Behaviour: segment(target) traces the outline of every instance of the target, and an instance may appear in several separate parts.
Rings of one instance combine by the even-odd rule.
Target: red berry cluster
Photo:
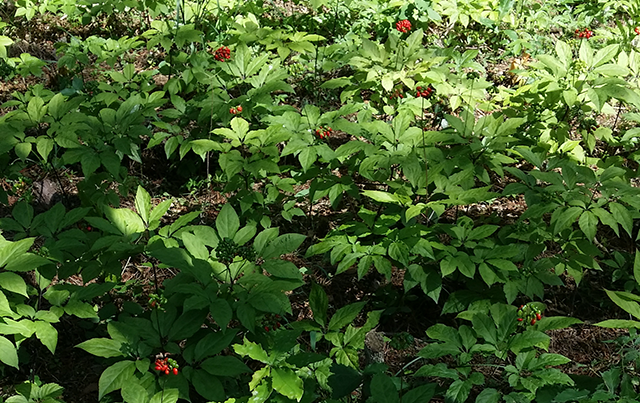
[[[638,35],[640,35],[640,27],[635,27],[634,32]]]
[[[241,105],[238,105],[240,106],[230,108],[229,112],[234,115],[242,112],[243,109]]]
[[[396,24],[396,29],[400,32],[405,33],[410,31],[412,27],[410,21],[406,19],[404,20],[398,21]]]
[[[424,89],[422,87],[418,86],[417,88],[416,86],[416,97],[421,97],[428,98],[435,92],[434,88],[430,86]]]
[[[281,316],[277,314],[273,316],[273,318],[267,321],[267,325],[264,326],[264,329],[267,333],[271,330],[276,330],[280,328],[282,326],[280,322]],[[268,326],[271,325],[271,327]]]
[[[390,95],[389,98],[391,100],[395,98],[403,98],[403,94],[399,91],[401,90],[396,89],[393,94]]]
[[[228,59],[230,59],[230,49],[227,47],[225,47],[224,46],[219,48],[215,51],[214,56],[217,61],[223,62]]]
[[[316,134],[320,139],[324,139],[325,137],[329,137],[333,131],[332,127],[325,127],[321,126],[315,130]]]
[[[521,322],[529,323],[533,325],[542,318],[542,314],[540,310],[534,306],[529,304],[519,306],[518,317],[517,321],[523,323]]]
[[[166,376],[173,372],[173,375],[178,375],[179,371],[179,366],[176,361],[170,358],[165,358],[163,359],[157,359],[155,362],[155,370],[165,374]]]
[[[580,38],[585,38],[587,39],[593,36],[593,32],[587,28],[585,28],[581,31],[580,29],[576,29],[574,34]]]

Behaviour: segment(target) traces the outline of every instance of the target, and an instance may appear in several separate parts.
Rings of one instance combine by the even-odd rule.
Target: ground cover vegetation
[[[636,250],[640,235],[640,9],[635,1],[424,0],[166,1],[13,0],[0,5],[0,185],[0,400],[10,403],[45,402],[336,402],[401,403],[637,402],[640,395],[640,253]]]

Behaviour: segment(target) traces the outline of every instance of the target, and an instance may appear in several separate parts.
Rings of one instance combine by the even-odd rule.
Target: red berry
[[[230,58],[230,52],[229,48],[225,47],[219,47],[214,53],[214,57],[217,61],[224,62],[225,60]]]
[[[536,316],[537,320],[541,320],[542,316],[540,313],[536,313]]]
[[[230,113],[235,115],[237,112],[235,108],[230,108],[229,113],[230,111]]]
[[[267,326],[265,326],[264,329],[266,332],[269,332],[269,327]]]
[[[240,104],[237,108],[238,113],[239,112],[242,112],[243,109],[241,105]]]
[[[157,365],[156,365],[155,369],[156,371],[160,371],[161,369],[161,367]]]
[[[419,86],[415,88],[417,89],[416,90],[420,91],[420,90],[423,88]]]
[[[536,321],[537,320],[533,319],[531,321],[531,325],[535,325]]]
[[[518,318],[517,320],[520,322],[524,321],[523,320],[523,318]]]
[[[90,231],[92,231],[92,227],[91,226],[87,226],[87,230]]]
[[[416,94],[416,97],[421,97],[421,93],[419,90]]]
[[[178,368],[173,368],[173,373],[174,375],[178,375]]]
[[[524,307],[524,305],[520,305],[519,309],[523,309]]]
[[[636,27],[634,30],[637,35],[640,35],[640,27]]]
[[[165,375],[169,375],[170,372],[168,368],[164,370]]]

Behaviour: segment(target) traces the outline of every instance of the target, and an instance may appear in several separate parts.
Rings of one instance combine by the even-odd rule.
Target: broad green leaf
[[[0,267],[4,266],[8,262],[13,262],[13,259],[24,255],[30,249],[34,242],[36,238],[27,238],[22,240],[14,242],[4,242],[0,244]]]
[[[148,225],[150,221],[149,219],[150,217],[151,201],[149,193],[141,186],[138,186],[135,201],[135,206],[138,213],[141,217],[144,223]]]
[[[384,374],[375,374],[371,382],[371,394],[375,402],[380,403],[396,403],[400,401],[399,397],[398,392],[394,383],[390,377]]]
[[[517,354],[522,350],[528,348],[536,346],[547,349],[550,339],[550,337],[544,333],[536,330],[528,330],[524,332],[516,334],[513,338],[510,347],[511,351]]]
[[[128,382],[135,372],[135,363],[132,361],[125,360],[127,361],[120,361],[112,365],[103,371],[99,380],[99,399],[111,392],[122,388],[123,385]]]
[[[565,209],[561,208],[555,210],[551,218],[551,224],[553,225],[554,231],[553,229],[554,234],[557,234],[565,229],[570,227],[576,220],[583,210],[582,208],[574,206]]]
[[[179,396],[179,390],[174,388],[167,388],[162,391],[155,394],[149,401],[149,403],[177,403]]]
[[[218,233],[221,238],[228,238],[233,239],[240,226],[239,218],[232,206],[228,203],[223,206],[216,219],[216,226]]]
[[[300,401],[304,392],[304,387],[302,379],[295,374],[291,369],[287,368],[273,367],[271,372],[272,376],[272,385],[275,390],[288,398]]]
[[[6,290],[28,297],[27,292],[27,287],[25,282],[23,278],[17,274],[9,272],[2,272],[0,275],[0,287]]]
[[[613,59],[618,52],[619,44],[612,44],[601,49],[597,51],[593,59],[593,64],[590,68],[596,68],[608,62]]]
[[[233,356],[221,356],[223,355],[209,358],[202,362],[201,367],[211,375],[222,376],[235,377],[241,374],[251,372],[250,368],[237,358]]]
[[[94,355],[101,357],[108,358],[113,357],[124,356],[122,349],[122,343],[118,341],[112,339],[102,338],[96,338],[87,340],[75,346],[78,348],[80,348]]]
[[[13,343],[6,338],[0,335],[0,361],[9,366],[13,367],[17,369],[18,367],[18,359],[17,350]]]
[[[400,199],[395,195],[387,192],[371,190],[366,190],[361,193],[365,196],[369,197],[378,202],[387,203],[401,203]]]
[[[366,304],[366,301],[362,301],[356,303],[350,304],[337,310],[331,318],[328,327],[329,330],[334,331],[338,331],[343,327],[351,323],[355,319]]]
[[[544,353],[538,357],[535,366],[528,369],[534,370],[546,367],[547,366],[557,366],[565,364],[572,360],[568,358],[559,354],[554,354]]]
[[[421,403],[430,402],[432,397],[435,393],[436,385],[434,384],[425,384],[410,390],[402,396],[402,403]]]
[[[313,314],[314,320],[322,326],[324,327],[326,323],[327,315],[328,303],[328,299],[327,295],[322,287],[316,283],[312,283],[310,296],[309,297],[309,304]]]
[[[613,319],[609,320],[605,320],[594,324],[597,326],[608,328],[619,328],[623,329],[634,328],[640,328],[640,321],[626,320]]]
[[[208,334],[200,340],[196,346],[194,354],[194,359],[198,361],[202,360],[202,358],[219,354],[221,352],[231,344],[237,333],[235,330],[230,329],[225,332],[220,331],[218,332]]]
[[[503,395],[497,390],[492,388],[487,388],[481,391],[476,398],[475,403],[498,403]]]
[[[465,381],[461,380],[455,380],[449,387],[446,392],[445,397],[446,402],[459,403],[465,402],[470,392],[473,385],[469,380]]]
[[[612,201],[609,205],[609,209],[613,217],[623,228],[631,237],[632,235],[633,226],[633,222],[630,211],[624,206],[620,204]]]
[[[210,307],[210,312],[213,318],[220,327],[224,330],[226,330],[227,326],[231,320],[233,315],[233,312],[227,300],[219,298],[216,298],[211,302]]]
[[[264,249],[261,256],[265,259],[268,259],[278,257],[284,254],[290,253],[295,251],[302,243],[306,238],[306,236],[301,234],[289,233],[280,236],[270,242]]]
[[[291,262],[283,260],[275,259],[271,259],[264,262],[261,267],[273,276],[286,279],[302,280],[302,275],[296,265]]]
[[[34,324],[36,337],[47,347],[52,354],[54,355],[58,340],[58,333],[56,329],[49,323],[42,321],[35,321]]]
[[[580,216],[578,223],[580,228],[587,237],[587,239],[592,240],[594,239],[596,234],[597,230],[598,219],[596,215],[590,211],[584,211]]]
[[[245,338],[243,344],[237,344],[233,345],[234,351],[238,354],[242,356],[248,356],[252,359],[259,361],[266,364],[270,364],[270,359],[267,354],[261,346],[248,340]]]
[[[624,310],[636,318],[640,320],[640,306],[637,301],[639,297],[633,295],[629,293],[618,291],[611,291],[605,289],[605,291],[610,298],[615,303]]]
[[[473,328],[479,336],[485,339],[489,343],[493,345],[497,345],[496,332],[496,328],[494,322],[485,314],[477,314],[472,317]]]
[[[570,317],[556,316],[548,317],[544,316],[541,320],[537,322],[537,330],[544,332],[544,331],[560,329],[567,328],[573,325],[583,323],[578,319]]]
[[[146,390],[139,383],[135,382],[128,382],[123,385],[121,391],[122,397],[126,403],[147,403],[149,399],[149,396]]]
[[[636,253],[635,255],[633,273],[634,273],[634,277],[637,283],[640,284],[640,251],[636,249]]]
[[[42,136],[37,138],[36,143],[36,148],[38,152],[42,157],[44,161],[48,160],[48,156],[53,148],[54,141],[49,138],[44,136]]]

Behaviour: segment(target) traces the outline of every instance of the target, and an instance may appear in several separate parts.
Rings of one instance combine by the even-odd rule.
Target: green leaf
[[[631,215],[628,209],[624,206],[615,202],[611,202],[613,203],[609,203],[609,209],[614,218],[625,230],[631,237],[632,233],[633,221]]]
[[[46,162],[47,158],[48,160],[48,156],[53,148],[54,141],[49,138],[44,136],[43,136],[37,138],[36,143],[36,148],[38,152]]]
[[[544,333],[536,330],[528,330],[524,332],[516,334],[513,338],[510,347],[511,351],[517,354],[522,350],[528,348],[535,346],[548,346],[549,341],[550,337]]]
[[[220,353],[231,344],[237,333],[237,331],[235,330],[230,329],[225,332],[220,331],[218,332],[208,334],[200,340],[196,346],[194,354],[194,360],[199,361],[205,357],[212,356]]]
[[[278,257],[284,254],[290,253],[295,251],[302,243],[306,238],[306,236],[301,234],[290,233],[279,236],[268,244],[262,253],[263,259],[268,259]]]
[[[402,403],[421,403],[430,402],[435,392],[436,384],[426,384],[415,388],[405,393],[402,397]]]
[[[149,403],[177,403],[179,396],[179,390],[174,388],[169,389],[167,388],[162,391],[155,394],[149,401]],[[212,387],[215,385],[211,385]]]
[[[640,284],[640,251],[636,249],[636,252],[634,262],[634,266],[633,270],[635,281],[636,279],[637,284]]]
[[[332,316],[328,326],[328,330],[334,331],[338,331],[343,327],[351,323],[355,319],[366,304],[366,301],[363,301],[351,304],[350,304],[337,310],[333,316]]]
[[[457,380],[452,383],[447,390],[445,396],[446,402],[450,402],[461,403],[465,402],[470,392],[473,385],[470,381]]]
[[[271,372],[272,376],[272,385],[275,390],[288,398],[300,401],[304,392],[304,387],[302,379],[297,376],[291,369],[285,368],[273,367]]]
[[[76,300],[70,300],[64,308],[66,313],[70,315],[74,315],[80,318],[85,319],[97,318],[98,316],[95,310],[90,304]]]
[[[108,358],[113,357],[124,356],[122,349],[122,343],[118,341],[112,339],[104,338],[95,338],[82,342],[74,347],[80,348],[94,355],[101,357]]]
[[[241,374],[251,372],[250,368],[237,358],[233,356],[214,356],[216,357],[209,358],[202,362],[201,367],[211,375],[235,377]]]
[[[9,263],[5,269],[10,270],[8,266],[15,262],[15,258],[23,257],[31,247],[36,238],[27,238],[16,242],[5,242],[0,244],[0,267],[4,266],[5,264]],[[25,271],[27,270],[11,270],[13,271]],[[33,268],[28,268],[29,271]]]
[[[593,59],[593,65],[589,68],[595,68],[608,62],[614,58],[618,52],[619,44],[612,44],[601,49],[596,53]]]
[[[535,361],[535,366],[527,368],[530,370],[534,370],[543,368],[547,366],[555,366],[564,365],[572,360],[568,358],[559,354],[554,354],[544,353],[538,357],[536,363]]]
[[[6,290],[28,297],[26,284],[23,278],[15,273],[7,272],[2,272],[0,275],[0,287]]]
[[[266,364],[270,364],[271,360],[269,359],[268,355],[261,346],[248,340],[245,337],[243,344],[235,344],[233,347],[236,353],[242,356],[248,356],[252,359],[259,361]]]
[[[597,230],[598,219],[596,215],[589,211],[584,211],[581,215],[578,222],[580,228],[588,239],[592,241],[595,237]]]
[[[324,327],[326,323],[327,315],[328,303],[328,299],[327,295],[322,287],[316,283],[312,283],[311,290],[309,298],[309,304],[313,314],[314,320],[322,326]]]
[[[149,219],[150,217],[151,201],[149,193],[141,186],[138,186],[135,201],[135,206],[138,213],[142,219],[144,223],[148,225],[150,221]]]
[[[49,350],[54,355],[57,344],[58,338],[58,333],[54,327],[49,323],[42,321],[35,321],[34,323],[36,336]]]
[[[498,390],[491,388],[485,388],[476,398],[475,403],[498,403],[502,395]]]
[[[371,394],[375,402],[380,403],[396,403],[400,401],[399,397],[398,392],[394,383],[389,376],[382,374],[375,374],[371,382]]]
[[[402,204],[399,198],[395,195],[387,192],[371,190],[366,190],[361,193],[365,196],[369,197],[378,202],[385,203],[393,203]]]
[[[18,367],[18,359],[17,350],[13,343],[6,338],[0,335],[0,361],[9,366],[13,367],[17,369]]]
[[[264,263],[261,267],[273,276],[285,279],[302,280],[302,275],[296,265],[291,262],[283,260],[276,259],[272,259],[264,262]]]
[[[565,209],[561,208],[556,209],[552,215],[551,220],[551,224],[554,228],[553,233],[557,234],[563,230],[570,227],[576,220],[583,210],[582,208],[574,206]]]
[[[216,219],[216,226],[218,233],[221,238],[228,238],[233,239],[240,226],[238,215],[228,202],[223,207],[219,213]]]
[[[210,305],[210,312],[213,318],[220,327],[225,331],[233,316],[233,312],[229,304],[226,299],[217,298],[212,301]]]
[[[99,380],[99,399],[111,392],[122,388],[125,383],[129,382],[135,371],[135,362],[126,360],[128,361],[120,361],[112,365],[103,371]]]
[[[497,345],[496,328],[494,322],[485,314],[475,314],[472,319],[473,328],[479,336],[485,339],[489,343],[493,345]]]
[[[612,320],[607,320],[594,324],[597,326],[608,328],[619,328],[623,329],[636,328],[640,328],[640,321],[626,320],[610,319]]]
[[[128,382],[123,385],[121,391],[122,397],[126,403],[145,403],[149,400],[149,396],[146,390],[139,383],[135,382]]]
[[[635,317],[635,318],[640,319],[640,307],[638,303],[638,297],[632,294],[624,292],[618,291],[611,291],[605,289],[605,291],[610,298],[615,303],[624,310]]]
[[[544,332],[544,331],[560,329],[567,328],[575,324],[584,323],[578,319],[570,317],[556,316],[548,317],[544,316],[541,320],[537,322],[537,330]]]

